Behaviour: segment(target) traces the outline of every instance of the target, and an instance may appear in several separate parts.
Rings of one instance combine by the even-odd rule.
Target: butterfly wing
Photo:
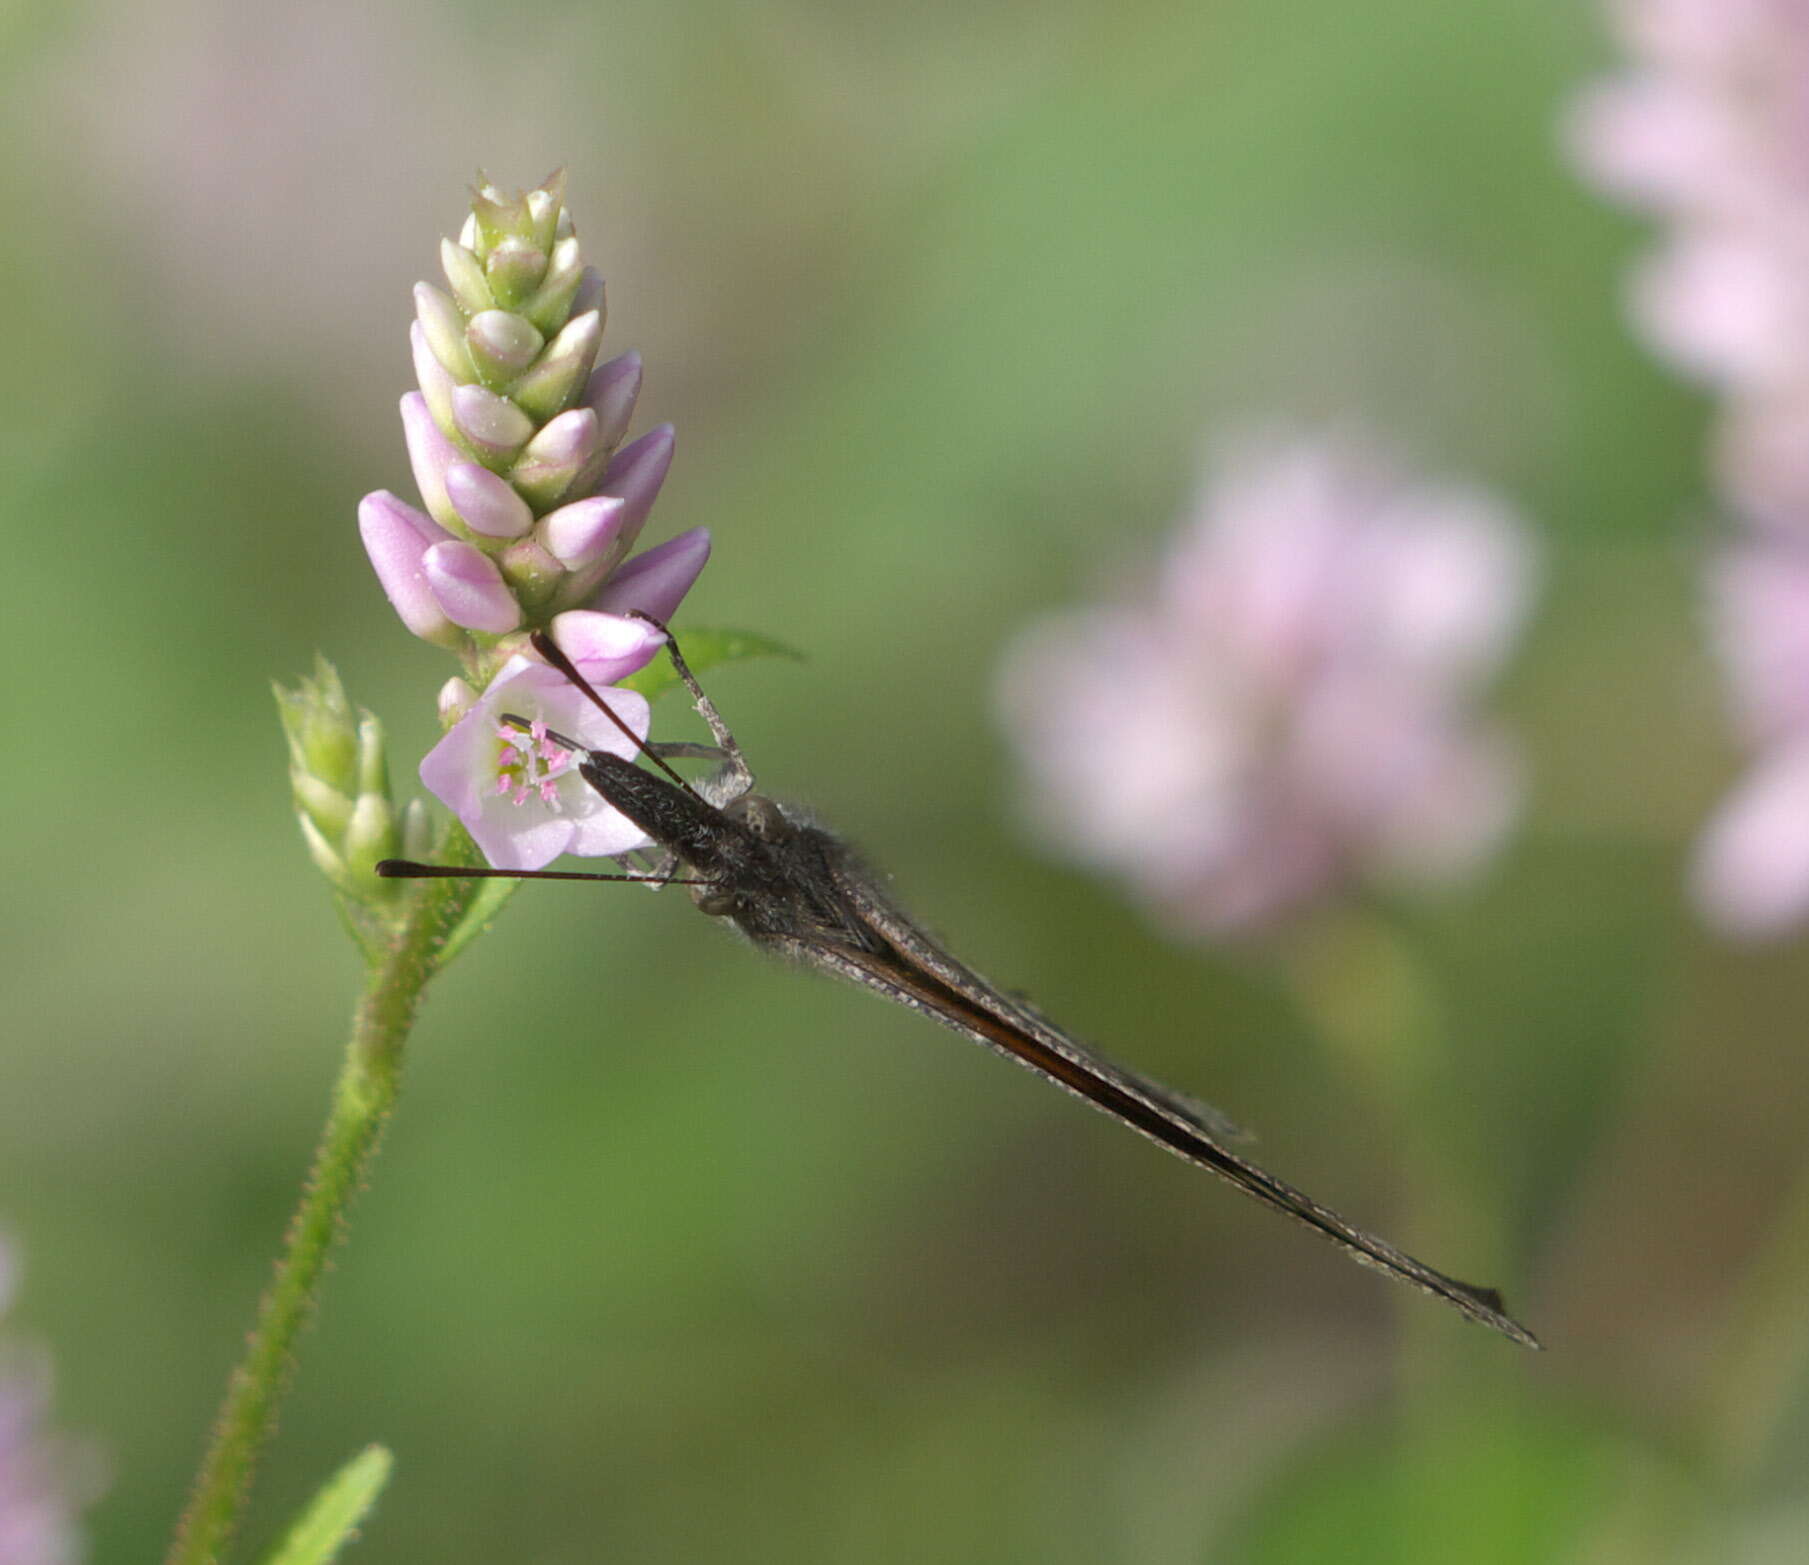
[[[1536,1337],[1505,1313],[1500,1293],[1446,1276],[1367,1231],[1225,1146],[1222,1115],[1094,1053],[1037,1013],[1010,1000],[931,941],[847,863],[840,869],[841,891],[874,937],[858,943],[792,936],[760,943],[803,963],[833,973],[918,1012],[1020,1063],[1185,1159],[1212,1172],[1258,1200],[1326,1236],[1358,1261],[1427,1292],[1526,1347],[1539,1347]]]

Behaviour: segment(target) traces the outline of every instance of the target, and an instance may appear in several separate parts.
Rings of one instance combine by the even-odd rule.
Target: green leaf
[[[700,674],[720,665],[761,657],[782,657],[802,662],[803,654],[788,645],[754,632],[717,629],[687,629],[674,637],[693,673]],[[669,659],[661,657],[638,672],[619,681],[621,686],[638,692],[652,701],[680,684]]]
[[[390,1476],[394,1459],[385,1447],[374,1445],[366,1448],[334,1475],[297,1518],[285,1538],[267,1558],[264,1565],[328,1565],[351,1538],[374,1505]]]

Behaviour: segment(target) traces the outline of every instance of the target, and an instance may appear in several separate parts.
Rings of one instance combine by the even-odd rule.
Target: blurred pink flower
[[[1356,881],[1436,882],[1475,868],[1499,841],[1519,802],[1518,768],[1506,741],[1470,716],[1471,697],[1500,664],[1522,621],[1533,572],[1533,547],[1523,527],[1502,505],[1474,491],[1407,485],[1373,457],[1347,446],[1307,442],[1248,450],[1204,491],[1149,593],[1132,603],[1075,610],[1031,627],[1008,652],[1000,681],[1001,717],[1024,762],[1033,817],[1061,852],[1126,877],[1164,920],[1191,934],[1221,934],[1269,926]]]
[[[1693,890],[1706,916],[1728,934],[1778,934],[1809,916],[1809,0],[1621,0],[1610,12],[1632,64],[1582,98],[1572,121],[1573,143],[1581,165],[1604,189],[1667,222],[1661,250],[1644,263],[1632,286],[1633,317],[1657,351],[1722,397],[1714,450],[1717,481],[1740,526],[1710,560],[1707,575],[1711,635],[1727,671],[1736,722],[1756,759],[1702,836],[1693,873]]]
[[[74,1523],[76,1454],[45,1438],[40,1426],[50,1396],[49,1360],[0,1343],[0,1565],[71,1565],[82,1555]],[[14,1274],[11,1256],[0,1242],[0,1317],[8,1306]]]
[[[1639,330],[1677,367],[1725,396],[1718,450],[1723,487],[1755,519],[1804,527],[1809,486],[1809,5],[1802,0],[1619,0],[1608,11],[1632,62],[1617,76],[1586,91],[1570,119],[1570,140],[1579,166],[1606,192],[1668,223],[1659,253],[1644,262],[1632,285],[1631,306]]]
[[[1726,548],[1713,563],[1709,576],[1711,636],[1729,677],[1731,701],[1744,739],[1756,754],[1748,773],[1712,819],[1698,848],[1693,887],[1705,915],[1727,934],[1751,937],[1782,933],[1809,915],[1809,541],[1781,534],[1753,534]]]

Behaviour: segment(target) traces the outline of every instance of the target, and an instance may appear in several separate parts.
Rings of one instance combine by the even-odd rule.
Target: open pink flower
[[[618,855],[648,844],[644,832],[612,808],[578,773],[579,756],[550,737],[557,732],[587,748],[631,757],[637,752],[631,740],[558,671],[526,654],[510,660],[422,762],[419,773],[425,786],[456,814],[493,867],[537,870],[564,853],[586,856]],[[638,693],[609,687],[649,662],[663,644],[663,636],[642,620],[575,610],[554,620],[554,638],[627,726],[644,739],[649,725],[649,705]],[[503,721],[505,714],[529,720],[528,731]]]
[[[1373,458],[1344,446],[1305,442],[1247,454],[1208,489],[1172,547],[1155,589],[1137,602],[1081,609],[1035,625],[1008,654],[1001,683],[1001,715],[1024,760],[1033,814],[1067,855],[1123,875],[1165,920],[1195,935],[1250,930],[1274,924],[1355,880],[1427,882],[1450,878],[1480,863],[1500,839],[1518,804],[1518,772],[1507,742],[1471,714],[1475,692],[1500,663],[1524,613],[1533,552],[1522,526],[1496,502],[1471,491],[1407,484]]]

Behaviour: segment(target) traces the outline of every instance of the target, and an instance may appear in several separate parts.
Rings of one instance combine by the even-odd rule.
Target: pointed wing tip
[[[1498,1289],[1463,1284],[1463,1290],[1477,1307],[1477,1318],[1520,1345],[1534,1351],[1543,1351],[1543,1344],[1534,1334],[1507,1314],[1504,1297]]]

